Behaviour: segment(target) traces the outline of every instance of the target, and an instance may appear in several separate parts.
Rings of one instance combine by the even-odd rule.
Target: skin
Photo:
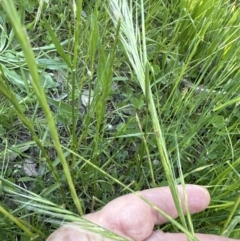
[[[118,234],[130,240],[141,241],[188,241],[186,235],[181,233],[165,233],[159,230],[153,231],[155,225],[163,224],[167,222],[167,219],[165,218],[134,194],[130,194],[119,197],[110,202],[99,211],[84,216],[84,218]],[[70,224],[61,227],[51,234],[47,240],[48,241],[103,241],[111,241],[91,233],[87,233],[79,226]],[[138,192],[144,197],[154,204],[156,206],[174,218],[178,216],[169,187],[161,187]],[[186,185],[186,189],[188,200],[188,208],[191,214],[197,213],[206,209],[210,201],[210,196],[208,192],[205,188],[195,185]],[[234,239],[230,239],[214,235],[202,234],[196,234],[196,237],[201,241],[237,241]],[[183,211],[186,213],[183,191],[181,185],[178,188],[181,199]]]

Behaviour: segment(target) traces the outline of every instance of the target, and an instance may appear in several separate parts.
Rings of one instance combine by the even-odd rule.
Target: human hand
[[[140,241],[187,241],[188,239],[186,235],[181,233],[165,233],[159,230],[153,231],[154,225],[166,223],[167,219],[161,215],[135,194],[129,194],[118,198],[110,202],[98,212],[85,215],[83,218],[87,219],[94,223],[119,235],[127,238],[131,240]],[[169,187],[160,187],[141,191],[140,194],[173,218],[176,218],[178,215]],[[52,234],[50,236],[47,241],[97,241],[108,240],[90,233],[83,232],[81,228],[78,229],[76,226],[67,225],[61,227]],[[199,212],[205,209],[208,205],[210,201],[210,197],[208,192],[205,188],[195,185],[186,185],[186,191],[188,199],[188,208],[191,214]],[[234,239],[230,239],[214,235],[202,234],[196,234],[196,237],[201,241],[237,241]],[[179,193],[181,198],[183,211],[186,213],[186,208],[184,205],[184,196],[182,187],[178,186]]]

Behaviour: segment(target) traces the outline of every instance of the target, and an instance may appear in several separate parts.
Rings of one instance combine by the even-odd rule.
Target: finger
[[[85,217],[94,221],[98,221],[94,218],[108,221],[112,218],[117,219],[120,217],[124,216],[132,220],[132,218],[142,216],[150,215],[154,220],[154,224],[162,224],[168,221],[165,217],[160,214],[155,210],[152,209],[147,203],[140,199],[137,195],[133,194],[129,194],[124,196],[123,196],[116,199],[107,204],[102,210],[98,212],[93,214],[87,215]],[[143,196],[160,209],[169,215],[173,218],[178,217],[178,213],[173,200],[169,187],[162,187],[145,190],[138,193]],[[210,196],[207,190],[201,186],[195,185],[186,185],[186,192],[188,207],[188,209],[192,215],[205,209],[208,205],[210,201]],[[178,189],[181,201],[183,212],[186,213],[185,201],[184,200],[184,191],[182,186],[178,186]]]
[[[178,186],[178,189],[180,197],[182,208],[185,215],[187,213],[186,202],[188,205],[188,209],[191,214],[197,213],[205,209],[209,204],[210,200],[210,196],[207,190],[201,186],[188,184],[185,188],[186,188],[187,203],[185,200],[184,195],[184,190],[182,186]],[[145,190],[140,193],[156,206],[163,211],[169,215],[173,218],[178,217],[178,213],[173,199],[169,187],[161,187],[163,188],[158,188]],[[166,218],[161,215],[156,211],[153,211],[153,215],[155,219],[154,224],[162,224],[168,221]]]
[[[128,194],[114,200],[108,204],[99,212],[91,214],[85,216],[85,218],[95,223],[120,235],[123,235],[131,238],[135,240],[143,240],[151,234],[155,224],[160,224],[165,223],[167,219],[152,208],[135,194]],[[161,187],[142,191],[140,194],[146,198],[156,206],[175,219],[178,215],[169,187]],[[194,213],[204,210],[208,205],[210,201],[210,197],[208,192],[205,188],[195,185],[186,185],[186,193],[189,212]],[[182,187],[178,185],[178,189],[184,213],[186,213],[186,208],[184,198],[184,192]]]
[[[151,236],[144,240],[147,241],[177,241],[188,241],[187,235],[180,233],[172,234],[174,233],[164,233],[161,231],[154,231]],[[194,235],[200,240],[198,241],[238,241],[235,239],[231,239],[215,235],[203,234],[198,234]]]

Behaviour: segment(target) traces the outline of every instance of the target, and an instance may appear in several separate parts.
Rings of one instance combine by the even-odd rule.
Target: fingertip
[[[187,186],[186,184],[186,188],[188,199],[188,203],[189,209],[191,213],[196,213],[206,209],[210,202],[210,195],[208,191],[205,187],[201,186],[188,184]]]

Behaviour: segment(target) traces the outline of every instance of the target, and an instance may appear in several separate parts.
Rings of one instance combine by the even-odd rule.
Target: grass
[[[239,177],[240,173],[239,132],[239,55],[239,3],[235,1],[211,1],[210,5],[202,1],[179,1],[166,3],[150,0],[128,2],[123,0],[120,6],[114,1],[39,1],[22,1],[14,6],[14,1],[1,0],[0,9],[1,44],[0,49],[0,142],[1,199],[0,214],[1,239],[9,240],[43,240],[64,221],[79,221],[86,228],[117,239],[110,233],[82,220],[78,215],[97,210],[109,201],[123,194],[157,186],[170,185],[180,217],[176,222],[172,221],[161,228],[165,231],[185,231],[193,241],[192,232],[222,234],[227,237],[240,238],[239,217]],[[182,214],[176,190],[176,184],[193,183],[206,186],[211,194],[212,200],[208,209],[203,213],[186,218]],[[26,173],[26,163],[29,159],[37,165],[37,175]],[[84,90],[88,90],[93,99],[87,98],[87,104],[82,102]]]

